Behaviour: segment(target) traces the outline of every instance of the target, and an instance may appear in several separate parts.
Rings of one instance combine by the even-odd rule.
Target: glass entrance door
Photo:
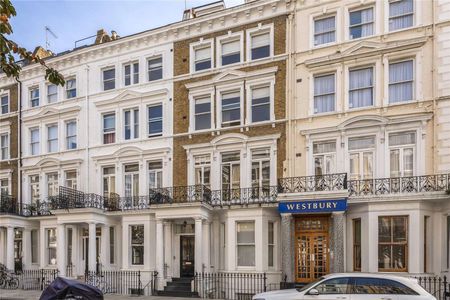
[[[195,262],[194,264],[195,250],[195,236],[185,236],[181,235],[180,238],[180,277],[194,277],[194,270]]]
[[[307,283],[315,280],[329,273],[329,216],[323,216],[303,217],[304,216],[295,219],[295,245],[296,281],[300,283]]]

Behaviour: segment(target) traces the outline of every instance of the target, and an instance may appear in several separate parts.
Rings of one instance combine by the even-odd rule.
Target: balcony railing
[[[330,191],[342,191],[347,189],[347,173],[337,173],[335,174],[331,174],[311,176],[292,177],[284,178],[279,179],[279,193],[302,193],[307,192]]]
[[[6,195],[2,194],[0,200],[0,214],[8,214],[28,217],[29,216],[35,216],[50,215],[49,201],[39,201],[35,203],[29,204],[23,204],[19,202],[16,198],[10,195]]]
[[[348,186],[349,196],[359,196],[382,195],[391,194],[412,193],[435,192],[445,192],[450,190],[450,174],[439,174],[437,175],[414,176],[410,177],[382,178],[359,180],[352,180],[348,181]]]
[[[223,207],[223,206],[242,205],[257,204],[272,203],[276,202],[278,193],[278,186],[264,186],[262,187],[238,188],[218,190],[211,191],[211,205]]]

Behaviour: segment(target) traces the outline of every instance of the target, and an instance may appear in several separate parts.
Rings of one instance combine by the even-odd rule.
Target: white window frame
[[[375,178],[377,163],[376,165],[377,159],[377,135],[371,134],[366,135],[350,136],[347,137],[346,147],[347,145],[347,157],[348,157],[346,161],[348,170],[348,180],[353,180],[351,177],[350,159],[352,154],[359,154],[359,164],[360,168],[357,180],[366,180]],[[374,144],[372,148],[365,148],[350,150],[349,147],[350,140],[357,138],[373,138]],[[372,174],[370,178],[364,178],[363,165],[363,159],[364,153],[372,153]]]
[[[261,22],[260,24],[259,22],[258,27],[246,30],[246,61],[257,61],[269,58],[274,56],[274,27],[273,23],[268,24],[263,26]],[[265,33],[269,33],[269,37],[270,41],[269,43],[270,47],[269,55],[270,56],[257,59],[252,59],[252,46],[251,48],[252,41],[252,37],[259,34],[263,34]]]
[[[57,123],[46,124],[47,145],[47,153],[55,153],[59,152],[59,127]],[[50,128],[53,128],[51,127],[56,127],[56,133],[57,131],[56,138],[52,139],[50,139],[49,132]],[[56,141],[56,150],[54,151],[50,151],[50,143],[54,141]]]
[[[123,137],[122,137],[124,141],[139,139],[140,135],[140,111],[139,107],[135,107],[131,108],[128,108],[123,110],[122,114],[123,118]],[[130,124],[128,125],[130,128],[130,138],[126,140],[126,126],[125,122],[126,120],[125,115],[126,111],[130,113]],[[137,111],[138,118],[138,122],[136,124],[135,115],[135,111]],[[135,127],[137,125],[137,131],[136,133]]]
[[[334,156],[334,168],[335,170],[331,173],[324,173],[321,175],[336,173],[339,168],[338,165],[338,160],[340,157],[338,156],[339,148],[339,142],[337,138],[333,138],[331,137],[329,138],[319,139],[311,141],[310,146],[311,160],[310,158],[311,163],[310,174],[313,176],[318,175],[314,172],[316,171],[315,160],[316,156],[323,156],[324,158],[324,164],[325,162],[325,158]],[[335,150],[336,151],[332,152],[314,153],[314,144],[317,143],[325,143],[334,141],[335,143]]]
[[[78,148],[77,132],[77,125],[78,125],[76,120],[69,120],[65,122],[65,126],[66,144],[66,150],[73,150]],[[69,124],[71,124],[74,123],[75,125],[75,134],[69,136],[68,130]],[[75,138],[75,144],[76,144],[75,148],[70,148],[69,145],[69,139],[72,139],[70,138]]]
[[[118,139],[117,132],[117,113],[114,111],[109,111],[111,112],[106,112],[102,114],[102,116],[101,120],[102,124],[101,139],[102,145],[108,145],[117,143],[117,137]],[[105,132],[104,124],[104,120],[105,116],[109,115],[113,115],[114,113],[114,120],[115,118],[114,127],[114,131]],[[105,143],[104,137],[105,139],[105,134],[112,134],[110,133],[114,133],[114,142],[109,143]]]
[[[192,43],[190,45],[190,73],[197,73],[209,71],[213,69],[214,69],[214,62],[215,64],[214,55],[214,40],[212,39],[203,40],[203,38],[201,38],[198,42]],[[211,68],[197,71],[195,69],[195,54],[197,49],[201,49],[209,47],[210,49]]]
[[[418,99],[417,82],[420,82],[419,73],[417,70],[417,57],[408,56],[410,57],[405,57],[397,59],[395,58],[388,58],[385,75],[387,79],[386,81],[386,93],[387,95],[386,104],[390,106],[411,103]],[[390,99],[389,88],[391,84],[389,80],[389,69],[391,64],[401,63],[403,62],[407,62],[411,60],[413,65],[412,94],[412,99],[403,101],[395,102],[391,103]],[[410,82],[408,81],[402,81],[405,82]]]
[[[78,187],[78,174],[77,170],[73,169],[69,170],[65,170],[64,173],[64,186],[67,187],[74,189],[77,189]],[[73,178],[68,178],[68,176],[66,176],[70,173],[75,173],[75,177]],[[69,187],[68,182],[70,182],[71,183]],[[75,188],[73,187],[75,184]]]
[[[28,176],[29,184],[30,200],[32,204],[33,204],[40,200],[42,196],[42,190],[40,185],[41,183],[41,176],[38,174],[31,174]],[[37,188],[38,194],[36,199],[33,199],[32,194],[33,196],[32,189],[33,191],[33,186],[36,186]],[[31,180],[33,176],[34,177],[38,179],[38,181],[33,183]]]
[[[245,122],[244,115],[244,85],[242,82],[242,84],[222,86],[216,88],[216,104],[217,102],[216,110],[216,114],[217,120],[216,125],[217,129],[222,129],[222,94],[225,94],[230,92],[234,92],[239,90],[240,94],[240,125],[238,126],[223,127],[226,129],[231,128],[236,128],[244,126]]]
[[[377,34],[377,7],[374,5],[368,5],[370,6],[365,6],[361,7],[359,6],[348,9],[346,16],[346,20],[347,22],[346,26],[347,30],[346,36],[347,40],[352,40],[352,41],[366,38],[371,37]],[[351,35],[350,31],[351,27],[355,27],[360,26],[367,24],[371,24],[369,23],[361,23],[357,25],[351,25],[350,23],[351,21],[350,14],[354,12],[366,10],[368,9],[372,9],[373,11],[373,19],[371,23],[372,25],[373,31],[371,35],[363,36],[356,38],[352,38]]]
[[[11,104],[9,90],[8,93],[1,94],[0,97],[0,114],[7,114],[11,112]],[[3,112],[3,106],[6,106],[1,104],[1,99],[5,97],[7,97],[7,105],[6,103],[7,108],[7,112],[3,113],[2,110]]]
[[[72,99],[77,98],[78,94],[77,85],[77,80],[75,76],[71,77],[66,80],[65,91],[65,98],[68,99]],[[71,80],[74,80],[75,82],[75,87],[71,89],[68,89],[68,87],[67,82]],[[69,97],[69,92],[70,92],[74,90],[75,91],[75,95],[73,97]]]
[[[0,153],[1,155],[0,160],[8,160],[10,157],[10,134],[8,133],[3,133],[1,134],[0,135],[0,140],[1,145],[0,146],[1,150]],[[6,138],[6,145],[5,145],[2,143],[1,142],[2,141],[5,136]],[[7,155],[3,156],[3,151],[6,150],[6,154]]]
[[[101,173],[102,177],[101,184],[102,195],[105,195],[104,184],[104,180],[107,179],[108,183],[108,189],[109,189],[108,193],[111,193],[111,182],[114,181],[114,186],[115,188],[113,193],[117,193],[116,176],[116,167],[113,165],[106,165],[101,167]],[[110,168],[114,169],[114,174],[106,174],[105,175],[104,170],[108,168]]]
[[[55,103],[58,102],[59,98],[58,100],[59,93],[59,89],[58,85],[50,83],[45,86],[46,88],[46,96],[47,104]],[[57,91],[53,94],[49,94],[49,87],[51,86],[55,86],[56,90]],[[56,100],[52,102],[50,100],[50,96],[56,96]]]
[[[329,13],[325,14],[321,13],[319,14],[313,15],[309,18],[311,18],[310,25],[311,23],[311,48],[318,48],[333,45],[339,42],[339,36],[338,31],[337,24],[339,24],[338,15],[337,11],[332,11]],[[335,19],[335,26],[334,30],[335,34],[335,40],[332,42],[327,43],[319,44],[316,45],[315,40],[316,33],[315,32],[315,21],[329,18],[333,17],[336,18]]]
[[[137,163],[127,163],[122,166],[123,172],[123,190],[125,197],[138,197],[140,192],[140,178],[141,166]],[[131,180],[131,190],[130,188],[131,195],[126,195],[126,180],[127,176],[130,176]],[[138,188],[137,195],[134,195],[133,190],[135,182],[135,175],[139,176],[138,177],[137,180],[137,184]],[[135,166],[139,167],[137,171],[125,171],[125,170],[127,166]]]
[[[122,69],[123,71],[123,86],[132,86],[140,83],[140,62],[136,60],[137,61],[133,61],[124,64]],[[129,74],[130,80],[130,84],[127,85],[126,82],[127,77],[126,72],[125,70],[128,65],[130,68],[130,76]],[[135,82],[135,76],[137,73],[137,82]],[[136,73],[135,64],[137,64],[137,71]]]
[[[387,147],[386,158],[385,162],[387,166],[386,171],[387,169],[387,177],[391,177],[391,171],[390,156],[391,150],[395,150],[397,149],[400,151],[399,155],[400,159],[399,164],[400,173],[399,177],[404,177],[404,155],[403,153],[405,148],[412,148],[413,152],[413,174],[410,176],[415,176],[419,173],[419,169],[421,169],[419,165],[419,161],[418,157],[420,152],[420,140],[421,136],[419,131],[415,129],[408,129],[404,128],[406,129],[386,132],[386,143],[385,141]],[[408,144],[391,146],[390,143],[389,138],[391,134],[401,134],[404,133],[415,133],[415,144]]]
[[[352,66],[346,67],[346,78],[348,82],[345,89],[346,93],[346,109],[351,110],[358,110],[363,109],[372,108],[377,105],[376,104],[376,99],[377,77],[377,66],[372,64],[367,64],[369,65],[356,66]],[[355,71],[367,69],[371,69],[370,68],[372,69],[372,79],[373,85],[371,86],[372,92],[372,105],[367,106],[353,107],[350,106],[350,92],[353,91],[365,89],[367,88],[361,88],[350,90],[350,72]]]
[[[394,32],[411,29],[411,28],[415,27],[418,22],[418,13],[421,11],[416,9],[417,5],[419,4],[415,1],[417,0],[412,0],[413,4],[412,19],[412,24],[410,27],[406,27],[392,30],[390,30],[390,20],[397,17],[401,17],[400,16],[391,17],[390,14],[390,3],[393,2],[397,2],[402,0],[389,0],[385,2],[386,21],[385,26],[385,31],[389,33]],[[409,15],[411,14],[406,14]],[[407,15],[402,15],[405,16]]]
[[[340,91],[340,86],[338,86],[338,81],[339,83],[338,76],[340,72],[340,70],[339,69],[335,69],[335,70],[328,71],[312,74],[311,77],[310,91],[311,95],[310,110],[310,115],[314,116],[321,115],[332,114],[340,111],[339,103],[337,95],[339,95],[341,90]],[[328,76],[330,75],[334,75],[335,86],[334,95],[334,110],[325,112],[316,112],[315,109],[315,78],[318,77]]]
[[[144,224],[129,224],[129,262],[130,266],[141,266],[145,265],[145,253],[146,251],[145,242],[144,240],[142,244],[133,244],[132,241],[132,226],[143,226],[144,238],[145,240],[145,232],[146,232]],[[143,255],[142,260],[142,264],[137,264],[133,263],[133,250],[132,250],[134,246],[138,246],[143,248],[142,255]]]
[[[160,137],[164,135],[164,118],[165,114],[164,110],[164,106],[163,102],[156,102],[146,106],[146,118],[146,135],[148,138],[155,137]],[[150,121],[149,110],[150,107],[155,107],[157,106],[161,106],[161,113],[162,111],[161,119],[162,125],[161,132],[152,134],[149,133],[150,126],[149,125]]]
[[[147,186],[147,190],[154,189],[162,188],[164,185],[164,164],[163,159],[158,159],[154,160],[150,160],[146,162],[147,179],[148,181]],[[159,182],[158,181],[158,177],[159,179],[160,177],[161,185],[160,187],[156,186],[150,187],[150,174],[153,174],[151,173],[155,174],[155,179],[156,179],[155,183]],[[149,166],[150,163],[154,163],[156,162],[160,162],[161,164],[161,168],[157,169],[150,169]]]
[[[244,35],[243,31],[233,33],[232,34],[230,30],[227,35],[221,36],[216,38],[217,41],[216,46],[216,63],[217,67],[227,67],[234,66],[243,62],[244,58]],[[222,43],[225,43],[231,41],[238,40],[239,38],[240,44],[240,61],[235,63],[229,64],[223,66],[222,63]]]
[[[243,123],[247,125],[252,124],[263,124],[269,122],[274,122],[276,118],[275,117],[274,103],[275,101],[275,77],[273,76],[270,78],[260,79],[254,80],[250,80],[246,81],[245,89],[246,91],[246,109],[247,115],[245,119],[245,123]],[[270,99],[269,104],[270,107],[269,114],[270,117],[269,120],[261,121],[254,123],[252,119],[252,90],[256,88],[266,87],[269,86],[269,95]]]
[[[165,60],[163,54],[161,53],[147,58],[146,61],[146,74],[147,82],[158,82],[164,79],[165,78],[164,73],[165,68],[164,67]],[[150,76],[149,63],[151,60],[159,59],[157,58],[161,58],[161,78],[150,80]]]
[[[55,184],[56,182],[56,186],[55,195],[52,196],[56,196],[58,193],[58,188],[60,184],[59,180],[60,180],[59,176],[60,177],[58,172],[57,171],[53,172],[54,171],[45,174],[46,184],[47,184],[46,187],[47,196],[51,196],[49,194],[49,189],[50,185],[49,185],[50,183]],[[56,181],[50,181],[49,179],[51,175],[56,175]]]
[[[193,169],[193,185],[200,185],[210,187],[212,182],[211,178],[212,172],[212,161],[210,152],[205,154],[203,154],[193,155],[193,165],[192,163]],[[205,184],[205,169],[209,167],[210,175],[210,180],[209,184]],[[208,162],[202,163],[197,164],[196,157],[208,157],[209,161],[209,164]],[[201,174],[202,182],[200,183],[196,183],[196,173],[197,169],[199,169]]]
[[[211,88],[203,89],[198,91],[192,92],[189,93],[189,111],[190,109],[189,118],[190,116],[189,123],[189,131],[190,133],[197,132],[203,132],[207,131],[214,130],[215,126],[215,112],[214,114],[216,104],[214,100],[215,98],[214,89],[212,86]],[[196,130],[195,129],[195,101],[200,98],[205,98],[209,96],[210,97],[211,103],[211,124],[210,129]]]
[[[41,147],[40,143],[41,139],[41,134],[40,136],[41,131],[39,127],[32,127],[29,129],[30,141],[30,155],[39,155],[41,152]],[[33,142],[32,137],[32,131],[35,131],[33,130],[37,130],[38,134],[38,140],[37,142]],[[36,144],[37,144],[37,153],[33,153],[33,145]]]
[[[236,259],[235,263],[237,268],[240,269],[253,269],[255,268],[257,264],[256,259],[256,246],[257,238],[256,240],[257,225],[255,220],[236,220],[235,223],[235,231],[236,249],[235,247],[236,255]],[[253,223],[254,229],[254,242],[252,243],[239,243],[238,240],[238,224],[240,223]],[[239,259],[238,254],[238,250],[239,246],[253,246],[254,250],[254,256],[255,264],[251,266],[243,266],[239,265],[238,260]]]
[[[41,106],[41,102],[40,97],[41,99],[41,94],[40,87],[38,86],[31,86],[28,91],[30,109],[31,108],[37,107]],[[38,90],[38,94],[39,96],[35,98],[32,98],[32,93],[34,90]],[[34,101],[37,100],[38,104],[35,106],[32,105],[33,100]]]
[[[101,76],[102,82],[101,80],[102,87],[101,91],[109,91],[117,89],[117,68],[114,66],[108,66],[110,67],[106,67],[101,70]],[[114,70],[114,77],[113,79],[109,79],[106,81],[113,81],[114,83],[114,87],[109,89],[105,89],[105,82],[104,73],[107,71],[111,71],[109,70]]]
[[[4,194],[9,195],[11,194],[11,181],[9,177],[0,177],[0,195]],[[4,181],[6,181],[7,185],[2,185],[3,180]],[[3,192],[5,189],[6,193]]]

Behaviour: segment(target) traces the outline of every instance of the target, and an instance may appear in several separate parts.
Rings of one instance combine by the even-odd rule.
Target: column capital
[[[163,224],[165,221],[165,219],[160,218],[156,218],[156,223],[159,224]]]
[[[204,218],[202,217],[197,217],[199,216],[192,218],[196,221],[194,222],[203,222]]]
[[[292,213],[282,213],[281,215],[282,219],[292,219],[293,217]]]

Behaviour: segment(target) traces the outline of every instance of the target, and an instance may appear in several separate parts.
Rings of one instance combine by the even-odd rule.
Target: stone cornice
[[[142,93],[140,92],[129,90],[125,90],[116,96],[112,98],[104,100],[96,101],[95,104],[97,107],[110,106],[113,104],[115,104],[119,103],[123,101],[130,100],[146,98],[166,96],[169,94],[169,90],[165,88],[161,89]]]
[[[65,108],[60,109],[52,107],[44,107],[41,109],[35,110],[34,113],[21,117],[24,122],[28,121],[41,119],[44,117],[51,117],[65,115],[73,113],[75,114],[81,110],[81,106],[75,105],[77,106],[73,106]]]

